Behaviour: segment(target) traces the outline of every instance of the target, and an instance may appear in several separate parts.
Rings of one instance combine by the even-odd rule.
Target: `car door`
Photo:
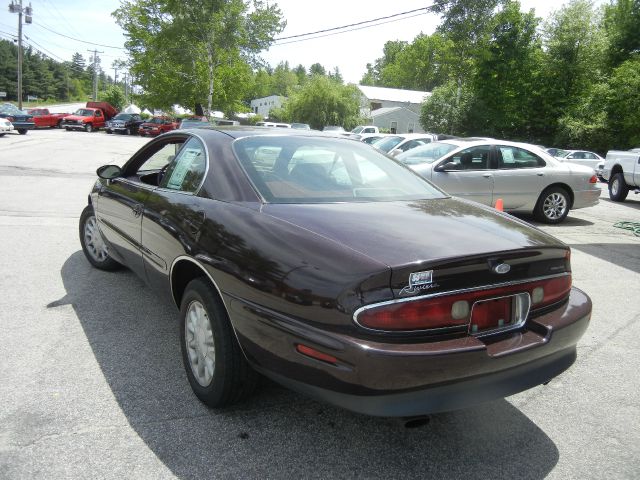
[[[498,167],[494,171],[494,188],[493,192],[495,201],[499,198],[503,200],[505,210],[515,210],[536,202],[545,183],[545,162],[542,158],[530,151],[520,147],[499,144],[494,147]]]
[[[475,201],[487,205],[492,205],[494,187],[493,182],[493,176],[489,161],[491,150],[491,145],[480,145],[467,148],[448,156],[434,167],[431,178],[432,182],[449,194]]]
[[[168,166],[161,180],[158,188],[153,190],[145,202],[141,233],[142,256],[148,280],[152,287],[165,290],[169,284],[169,272],[174,259],[181,255],[192,253],[200,235],[200,230],[206,218],[202,203],[208,200],[196,196],[204,180],[208,165],[208,157],[205,145],[198,137],[191,136],[184,144]]]
[[[95,209],[99,227],[104,238],[109,245],[110,251],[114,258],[127,266],[142,278],[146,277],[144,270],[141,252],[141,227],[144,205],[152,191],[158,188],[159,172],[175,157],[176,145],[181,145],[185,138],[178,138],[160,142],[153,142],[134,156],[123,168],[123,175],[108,182],[98,191]]]

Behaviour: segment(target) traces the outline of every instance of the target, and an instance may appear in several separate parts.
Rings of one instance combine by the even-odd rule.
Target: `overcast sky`
[[[70,60],[73,53],[79,51],[87,60],[91,54],[86,50],[99,49],[103,68],[113,77],[111,65],[116,58],[127,58],[122,48],[125,40],[121,30],[110,15],[119,5],[119,0],[30,0],[33,7],[33,24],[24,26],[25,42],[56,60]],[[287,60],[292,67],[302,64],[307,68],[317,61],[330,71],[338,67],[345,81],[357,83],[365,72],[367,63],[372,63],[381,56],[384,43],[389,40],[412,40],[421,32],[431,34],[440,20],[435,15],[419,12],[375,27],[363,28],[346,33],[293,43],[279,42],[261,56],[273,66]],[[291,36],[364,21],[417,9],[428,6],[428,2],[413,0],[378,1],[326,0],[311,2],[300,0],[279,0],[278,3],[288,24],[281,37]],[[17,15],[9,13],[6,0],[0,9],[0,38],[9,39],[17,34]],[[522,8],[526,10],[534,8],[538,16],[546,18],[549,13],[563,4],[563,0],[521,0]]]

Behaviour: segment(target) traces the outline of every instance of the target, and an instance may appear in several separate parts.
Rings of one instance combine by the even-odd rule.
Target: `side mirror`
[[[122,170],[119,166],[115,165],[106,165],[97,169],[96,173],[97,173],[98,177],[103,179],[110,180],[122,176]]]
[[[439,166],[438,166],[436,170],[440,172],[445,171],[456,171],[461,169],[459,164],[458,164],[454,162],[448,162],[444,164]]]

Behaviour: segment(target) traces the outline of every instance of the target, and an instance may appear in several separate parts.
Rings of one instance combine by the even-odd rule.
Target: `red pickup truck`
[[[82,130],[89,132],[105,127],[105,122],[117,114],[117,110],[107,102],[87,102],[86,107],[78,109],[74,114],[64,117],[61,126],[68,130]]]
[[[32,116],[36,127],[55,127],[60,128],[63,118],[69,115],[68,113],[52,113],[46,108],[33,108],[26,111]]]

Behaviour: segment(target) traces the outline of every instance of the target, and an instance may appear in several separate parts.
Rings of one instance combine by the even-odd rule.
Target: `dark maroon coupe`
[[[259,372],[291,388],[348,409],[372,415],[405,416],[457,409],[516,393],[545,382],[567,369],[576,359],[576,345],[590,320],[591,302],[585,293],[571,286],[570,251],[565,244],[517,219],[471,202],[451,198],[403,166],[362,143],[304,131],[234,128],[181,130],[162,135],[148,143],[122,167],[103,166],[80,221],[80,239],[87,258],[96,267],[109,270],[124,264],[164,295],[170,294],[180,310],[182,351],[188,379],[198,398],[214,408],[230,404],[253,391]]]

